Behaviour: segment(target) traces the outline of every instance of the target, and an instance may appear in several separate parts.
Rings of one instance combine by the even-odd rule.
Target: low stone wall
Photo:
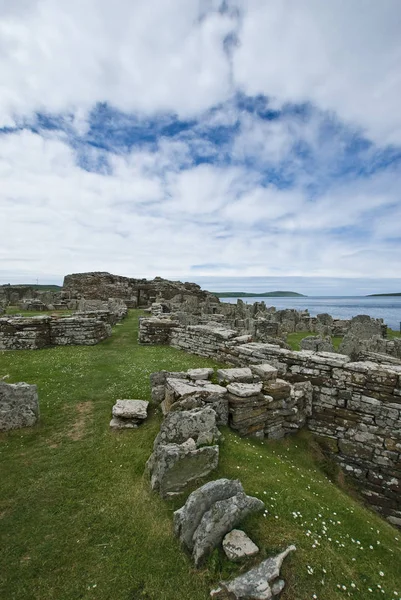
[[[171,337],[173,329],[179,327],[179,323],[170,319],[146,318],[140,318],[139,333],[139,344],[160,345],[166,345],[170,344]]]
[[[110,336],[112,332],[111,326],[106,322],[96,317],[84,316],[76,316],[61,318],[54,318],[47,316],[39,317],[8,317],[0,318],[0,350],[35,350],[51,346],[66,345],[94,345]]]
[[[279,377],[291,383],[310,382],[313,388],[310,412],[306,421],[306,427],[319,436],[335,459],[360,487],[365,498],[392,523],[401,526],[401,366],[396,364],[379,364],[372,362],[352,362],[348,356],[334,353],[305,351],[298,352],[285,349],[273,344],[249,342],[249,336],[238,336],[237,332],[216,327],[201,326],[175,327],[170,338],[171,345],[199,355],[241,367],[267,363],[277,368]]]
[[[34,425],[37,421],[39,417],[39,405],[36,385],[29,385],[25,383],[10,384],[0,381],[0,431],[5,431]]]
[[[0,350],[22,350],[29,349],[31,350],[43,348],[51,345],[50,334],[50,324],[51,318],[47,316],[41,317],[6,317],[0,318]]]

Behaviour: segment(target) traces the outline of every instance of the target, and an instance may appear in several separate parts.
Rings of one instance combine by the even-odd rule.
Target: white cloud
[[[195,114],[227,98],[230,92],[229,67],[222,41],[233,29],[236,21],[228,15],[210,11],[200,20],[201,13],[199,3],[185,0],[171,0],[163,2],[156,0],[117,0],[111,3],[106,0],[73,0],[61,3],[57,0],[43,0],[29,5],[19,3],[19,10],[6,11],[0,6],[0,51],[2,55],[0,74],[2,89],[0,104],[0,118],[5,125],[12,123],[14,116],[25,116],[37,111],[78,113],[77,123],[82,130],[82,116],[97,102],[108,102],[121,110],[152,114],[159,111],[173,111],[183,116]]]
[[[91,270],[106,270],[134,276],[186,276],[194,265],[221,264],[220,274],[264,275],[275,274],[279,271],[288,275],[348,276],[357,275],[391,277],[399,270],[400,262],[395,243],[387,241],[381,226],[372,221],[369,232],[359,240],[330,231],[334,227],[362,221],[371,211],[398,201],[397,187],[391,178],[377,177],[367,184],[337,190],[331,198],[324,196],[311,205],[302,189],[280,190],[274,186],[262,187],[257,173],[242,168],[210,165],[190,166],[181,170],[169,169],[169,160],[174,161],[176,155],[162,146],[154,151],[133,151],[129,157],[113,156],[111,174],[101,174],[81,169],[71,148],[62,140],[53,138],[45,139],[31,132],[22,132],[0,137],[0,174],[2,181],[0,200],[3,227],[0,243],[0,260],[17,273],[31,274],[31,281],[50,273],[62,275],[68,272]],[[216,272],[206,266],[197,273]]]
[[[272,96],[278,105],[287,102],[312,102],[321,108],[334,111],[342,118],[363,128],[368,135],[380,143],[401,143],[401,115],[398,106],[401,95],[401,38],[400,34],[401,6],[398,0],[386,0],[382,2],[338,0],[334,2],[323,2],[319,0],[274,0],[270,2],[263,0],[249,0],[246,4],[241,32],[241,43],[234,55],[235,83],[250,95],[261,94]]]

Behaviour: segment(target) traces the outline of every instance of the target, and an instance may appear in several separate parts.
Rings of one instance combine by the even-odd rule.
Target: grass
[[[287,342],[290,346],[292,350],[298,351],[301,349],[300,344],[301,340],[309,336],[316,335],[312,333],[303,331],[305,332],[297,332],[288,334],[287,338]],[[343,338],[339,336],[332,336],[331,340],[335,350],[338,350]]]
[[[117,398],[149,398],[149,373],[160,369],[181,370],[197,366],[217,366],[213,362],[166,347],[143,347],[136,345],[138,311],[130,311],[129,317],[115,328],[113,337],[94,347],[61,347],[38,351],[0,352],[0,377],[9,374],[8,382],[25,381],[38,384],[42,420],[37,427],[0,434],[0,525],[2,536],[0,551],[0,597],[9,600],[107,600],[205,600],[218,580],[235,575],[242,567],[232,565],[216,550],[206,568],[196,571],[172,534],[172,512],[184,503],[185,497],[166,502],[150,491],[144,467],[160,424],[160,414],[152,408],[147,422],[136,431],[111,432],[108,427],[112,405]],[[322,459],[310,436],[303,434],[278,442],[260,442],[242,439],[227,428],[222,444],[219,469],[213,476],[239,477],[247,492],[264,499],[268,513],[249,518],[243,526],[261,549],[262,558],[295,542],[298,550],[286,563],[283,572],[288,585],[281,600],[332,599],[343,598],[396,598],[393,592],[401,593],[399,559],[401,534],[329,481],[324,472]]]
[[[388,339],[392,339],[401,337],[401,333],[400,331],[392,330],[391,328],[387,328],[387,337]]]

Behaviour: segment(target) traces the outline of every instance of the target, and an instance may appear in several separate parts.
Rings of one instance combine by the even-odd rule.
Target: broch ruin
[[[139,343],[147,345],[167,345],[229,365],[221,369],[192,369],[186,372],[156,372],[151,375],[151,402],[162,409],[163,420],[146,467],[152,488],[164,498],[179,494],[215,470],[219,461],[220,425],[229,426],[243,436],[277,439],[306,428],[317,437],[325,450],[357,484],[364,498],[393,525],[401,527],[401,339],[387,340],[384,322],[362,315],[346,320],[338,320],[325,313],[312,318],[307,311],[277,310],[262,303],[248,305],[239,300],[236,304],[222,303],[212,294],[191,283],[126,278],[101,272],[66,275],[61,292],[41,292],[25,286],[0,286],[0,312],[4,313],[8,304],[16,304],[23,310],[47,311],[68,310],[73,314],[30,317],[4,315],[0,317],[0,350],[37,350],[52,346],[97,344],[112,334],[112,326],[125,317],[129,308],[144,308],[149,315],[140,318]],[[246,494],[239,481],[220,479],[205,484],[191,494],[182,508],[174,513],[174,531],[196,566],[202,565],[214,548],[222,545],[229,559],[236,560],[258,553],[258,548],[244,533],[235,529],[248,514],[264,509],[261,501]],[[284,586],[279,572],[283,559],[295,548],[289,547],[276,557],[266,560],[231,582],[223,582],[211,594],[211,598],[278,598]],[[22,383],[10,385],[0,380],[0,431],[34,425],[40,415],[36,387]],[[148,403],[142,400],[118,400],[113,408],[111,427],[135,429],[147,418]],[[287,333],[310,331],[310,336],[302,340],[301,351],[292,351],[286,342]],[[342,336],[339,353],[332,347],[331,336]]]

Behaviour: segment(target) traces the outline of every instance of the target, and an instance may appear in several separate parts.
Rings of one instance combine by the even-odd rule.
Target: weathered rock
[[[278,597],[278,595],[284,589],[283,580],[279,580],[280,571],[283,561],[288,554],[296,549],[295,546],[289,546],[285,551],[272,558],[269,558],[253,569],[229,582],[222,582],[219,588],[212,590],[210,596],[215,600],[270,600]]]
[[[301,350],[310,350],[316,352],[334,352],[334,348],[330,338],[324,338],[317,336],[307,336],[301,340],[300,344]]]
[[[258,546],[241,530],[234,529],[225,536],[223,540],[223,549],[228,559],[235,561],[239,561],[245,558],[255,556],[259,551]]]
[[[167,497],[176,495],[182,492],[188,484],[208,475],[212,471],[217,468],[219,455],[219,446],[205,446],[198,449],[194,440],[190,439],[181,444],[159,444],[154,451],[147,463],[147,467],[151,474],[151,487],[163,497]]]
[[[197,442],[200,437],[204,440],[209,440],[208,442],[202,441],[199,443],[212,443],[218,440],[221,435],[216,425],[216,413],[212,408],[206,407],[202,407],[187,411],[171,412],[168,413],[161,425],[160,431],[155,440],[154,447],[160,444],[173,443],[180,444],[191,438]]]
[[[197,381],[200,380],[207,380],[213,375],[214,371],[212,368],[199,368],[197,369],[192,369],[188,370],[188,374],[191,380]]]
[[[110,422],[110,428],[115,429],[134,429],[138,428],[138,421],[136,421],[128,419],[124,419],[116,417],[113,417]]]
[[[250,368],[253,374],[259,376],[262,381],[273,380],[277,379],[278,369],[266,363],[262,363],[264,364],[253,365],[252,364]]]
[[[253,383],[254,379],[251,369],[247,367],[243,368],[221,369],[217,370],[218,381],[224,383],[242,382],[243,383]]]
[[[147,414],[148,402],[143,400],[126,400],[117,400],[115,405],[113,406],[112,411],[113,416],[122,419],[128,419],[132,421],[136,421],[140,422],[147,418]]]
[[[174,512],[174,532],[186,549],[192,552],[194,545],[193,536],[203,516],[217,501],[224,500],[244,491],[242,485],[239,480],[231,480],[223,478],[218,480],[212,481],[205,484],[190,494],[184,506]]]
[[[248,496],[243,492],[238,492],[236,495],[226,499],[217,501],[203,516],[193,536],[194,546],[192,555],[196,566],[198,567],[222,541],[226,533],[241,522],[245,518],[249,515],[264,508],[264,503],[257,498]]]
[[[262,391],[263,386],[262,382],[246,384],[248,383],[239,383],[235,382],[227,385],[227,390],[233,395],[242,398],[250,397],[254,396],[258,394]]]
[[[0,380],[0,431],[5,431],[25,427],[33,426],[39,418],[39,403],[36,385],[29,385],[25,383],[8,384]]]

